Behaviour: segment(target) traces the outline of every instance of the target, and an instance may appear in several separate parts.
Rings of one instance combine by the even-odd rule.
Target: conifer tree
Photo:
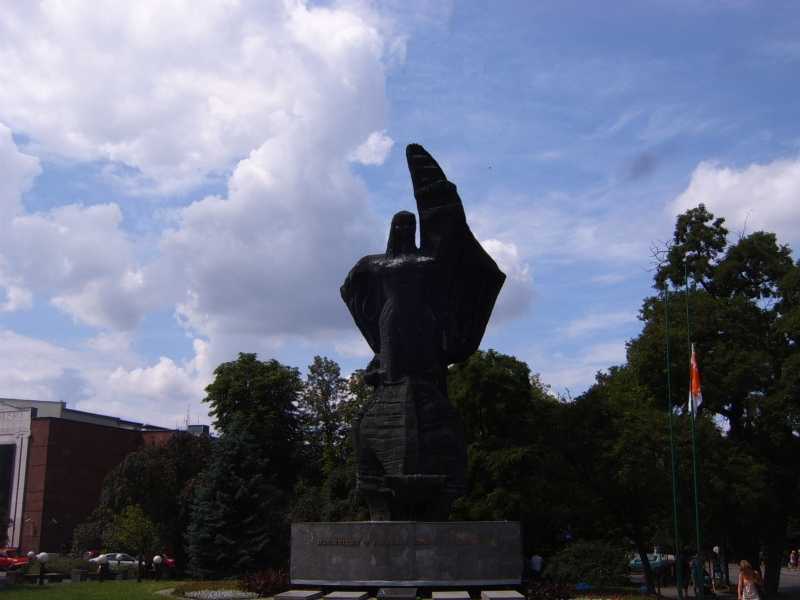
[[[249,421],[245,414],[231,417],[225,434],[216,442],[211,462],[196,487],[192,508],[192,517],[187,536],[187,549],[190,559],[190,571],[195,577],[214,578],[242,574],[261,568],[281,565],[286,561],[288,536],[287,495],[277,478],[275,461],[265,450],[265,444],[258,426]]]

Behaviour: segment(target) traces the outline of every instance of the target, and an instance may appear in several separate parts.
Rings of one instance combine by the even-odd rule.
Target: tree
[[[103,533],[103,540],[106,548],[117,548],[132,554],[141,556],[158,550],[162,544],[158,528],[145,514],[140,506],[127,506],[122,512],[117,515]]]
[[[621,535],[632,541],[642,560],[648,590],[654,591],[654,580],[647,557],[648,548],[670,506],[669,476],[670,468],[666,421],[666,412],[644,387],[638,384],[634,373],[627,367],[612,367],[607,374],[599,374],[595,385],[565,408],[561,431],[570,433],[561,446],[567,460],[575,472],[575,479],[586,485],[597,501],[587,518],[595,518],[599,513]]]
[[[313,362],[308,368],[306,379],[299,397],[299,405],[305,432],[304,440],[312,450],[312,454],[319,463],[323,476],[331,472],[344,458],[347,433],[341,412],[347,396],[347,381],[342,377],[339,365],[334,361],[325,357],[315,356]]]
[[[524,551],[529,554],[536,552],[544,554],[555,547],[569,517],[569,508],[563,500],[571,495],[565,492],[566,479],[563,459],[553,438],[553,427],[562,406],[530,371],[527,365],[513,357],[490,350],[476,352],[465,362],[451,367],[448,372],[449,396],[463,418],[468,449],[468,494],[455,502],[450,518],[469,520],[518,520],[522,522]]]
[[[102,542],[104,531],[112,524],[113,518],[131,506],[138,506],[147,518],[158,527],[159,537],[174,556],[179,570],[185,568],[184,536],[189,520],[189,508],[192,486],[195,479],[208,462],[211,452],[211,439],[207,436],[195,436],[185,432],[176,432],[164,446],[147,446],[126,456],[121,463],[109,473],[103,483],[99,502],[88,521],[78,526],[73,534],[73,553],[79,555],[85,550],[98,548]]]
[[[332,443],[325,454],[326,460],[313,461],[303,469],[303,476],[296,489],[292,510],[292,519],[300,521],[327,521],[364,520],[368,515],[364,501],[356,492],[356,458],[353,445],[352,428],[356,419],[364,409],[371,395],[371,388],[365,383],[363,370],[356,370],[346,382],[339,377],[339,366],[333,361],[321,359],[326,365],[323,372],[328,374],[325,379],[333,384],[318,385],[319,375],[312,376],[309,368],[309,379],[312,383],[311,391],[306,390],[308,396],[321,398],[320,389],[333,391],[325,391],[325,397],[337,397],[334,410],[329,411],[334,419]],[[318,428],[305,436],[304,445],[306,449],[323,443]],[[318,457],[323,456],[323,450],[319,448],[311,453]],[[314,419],[311,409],[307,409],[307,419]],[[326,401],[322,406],[330,406]],[[318,423],[322,417],[316,417]]]
[[[458,410],[464,423],[467,444],[499,438],[506,440],[524,440],[527,433],[519,424],[528,422],[534,401],[534,390],[540,398],[545,391],[536,377],[532,378],[529,366],[513,357],[490,350],[476,352],[465,362],[452,366],[448,372],[448,387],[450,399]]]
[[[239,353],[237,360],[220,364],[214,371],[215,379],[206,389],[207,396],[203,401],[210,405],[210,415],[215,419],[214,425],[217,430],[224,433],[235,415],[246,414],[255,421],[279,417],[285,419],[284,424],[275,426],[285,429],[294,428],[291,435],[296,435],[296,412],[292,410],[273,410],[275,404],[285,409],[288,404],[296,403],[302,388],[302,382],[297,369],[285,366],[273,359],[269,361],[259,361],[255,353]]]
[[[264,567],[280,566],[286,562],[288,550],[288,518],[290,498],[301,470],[303,453],[298,408],[302,384],[297,369],[287,367],[274,360],[259,362],[255,354],[241,354],[236,361],[222,364],[215,370],[216,378],[206,389],[217,427],[222,433],[214,447],[210,462],[195,487],[191,505],[191,523],[188,529],[187,543],[191,572],[201,577],[234,575]]]
[[[265,446],[264,439],[270,432],[262,426],[255,426],[246,414],[234,414],[227,422],[225,432],[215,444],[212,460],[207,470],[203,472],[196,487],[192,504],[191,521],[187,535],[187,545],[192,575],[203,578],[216,578],[243,574],[261,568],[282,566],[286,562],[288,549],[288,496],[286,482],[282,481],[279,474],[282,470],[279,457],[273,456]]]
[[[645,300],[642,311],[643,333],[629,345],[629,361],[646,387],[657,397],[664,397],[663,349],[666,334],[663,314],[669,309],[672,323],[673,373],[685,373],[689,358],[685,335],[689,324],[703,372],[703,412],[725,420],[730,448],[748,455],[752,463],[764,465],[763,478],[750,482],[759,495],[753,507],[760,519],[743,520],[736,529],[740,553],[755,561],[761,544],[767,548],[766,591],[776,592],[789,516],[794,510],[794,493],[800,480],[800,464],[796,459],[800,446],[798,378],[800,321],[799,265],[792,260],[790,247],[778,243],[775,234],[757,231],[728,244],[723,219],[715,218],[702,205],[678,217],[673,243],[655,274],[655,286],[662,294]],[[687,324],[685,306],[665,307],[663,291],[682,292],[688,281],[692,285],[688,297],[689,320]],[[683,403],[687,397],[688,377],[674,378],[674,397]]]

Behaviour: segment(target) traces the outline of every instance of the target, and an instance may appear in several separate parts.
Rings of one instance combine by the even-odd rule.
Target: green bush
[[[551,558],[546,565],[544,575],[554,581],[575,583],[582,582],[597,586],[613,585],[623,583],[628,580],[628,558],[625,548],[612,543],[600,541],[576,541],[563,549]]]

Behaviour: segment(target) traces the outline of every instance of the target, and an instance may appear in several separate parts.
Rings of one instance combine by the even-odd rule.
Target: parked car
[[[129,571],[137,569],[137,559],[125,553],[104,553],[90,559],[89,562],[96,565],[102,563],[104,559],[107,563],[111,571]]]
[[[24,554],[20,554],[17,548],[0,548],[0,570],[14,570],[28,565],[29,561],[28,557]]]
[[[665,554],[658,554],[654,553],[647,555],[651,569],[656,570],[669,568],[674,564],[674,560],[672,557]],[[643,566],[641,557],[637,555],[629,562],[629,568],[633,571],[643,571]]]

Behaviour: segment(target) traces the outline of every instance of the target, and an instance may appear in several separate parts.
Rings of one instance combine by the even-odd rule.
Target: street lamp
[[[161,577],[161,565],[163,561],[163,557],[159,555],[155,555],[152,560],[154,567],[155,575],[155,579],[158,581]]]
[[[44,581],[44,572],[46,563],[49,559],[49,555],[45,552],[42,552],[35,556],[37,560],[40,564],[39,585],[43,585]]]

